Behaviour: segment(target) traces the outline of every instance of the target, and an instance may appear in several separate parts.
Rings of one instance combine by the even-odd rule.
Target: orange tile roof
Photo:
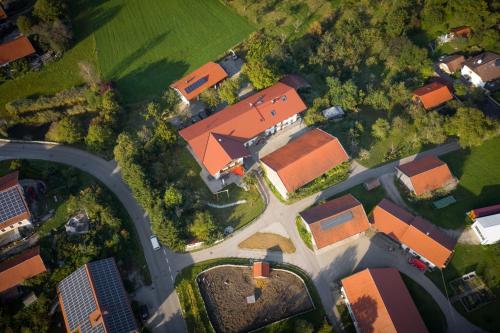
[[[293,140],[283,147],[262,158],[261,161],[275,171],[276,171],[288,192],[292,192],[317,178],[333,168],[350,159],[340,142],[337,138],[319,129],[314,129]]]
[[[402,173],[409,177],[414,189],[415,194],[419,196],[428,192],[433,191],[442,187],[447,183],[453,180],[453,176],[446,163],[440,160],[435,156],[428,155],[430,156],[423,157],[397,167]]]
[[[380,332],[389,333],[393,332],[416,333],[422,333],[428,331],[407,288],[397,270],[393,268],[369,268],[341,280],[341,282],[360,331],[361,332]]]
[[[232,138],[231,146],[237,141],[243,143],[255,137],[267,129],[288,118],[305,110],[306,106],[294,89],[282,83],[278,83],[255,94],[180,131],[179,133],[189,144],[198,159],[213,176],[233,160],[223,152],[227,147],[219,147],[213,144],[213,134]],[[242,152],[243,148],[239,147],[236,151]]]
[[[35,53],[35,50],[32,45],[28,38],[24,36],[22,36],[3,44],[0,44],[0,65],[4,65],[16,60],[20,59]]]
[[[177,89],[180,93],[186,97],[186,99],[191,100],[195,98],[205,90],[213,86],[227,77],[228,75],[220,65],[214,62],[209,62],[177,81],[171,84],[170,87]],[[199,81],[201,79],[200,83],[193,86],[192,85]]]
[[[4,19],[8,17],[6,13],[0,4],[0,19]]]
[[[433,82],[414,91],[413,93],[420,101],[425,109],[430,109],[440,105],[448,101],[454,99],[449,89],[445,84],[438,82]]]
[[[359,201],[350,193],[341,197],[331,200],[299,213],[303,220],[308,224],[317,247],[319,249],[360,233],[366,231],[369,227],[369,223],[363,207]],[[336,218],[342,219],[344,217],[347,219],[342,222],[340,222],[329,228],[322,227],[322,223],[327,223]]]
[[[270,267],[269,263],[265,262],[255,262],[253,265],[253,276],[254,278],[258,278],[269,277],[270,271]]]
[[[450,29],[450,33],[451,31],[455,36],[460,37],[466,38],[469,37],[472,32],[471,28],[467,26],[459,26],[461,27],[457,27]]]
[[[19,200],[21,200],[24,207],[24,211],[17,211],[18,215],[8,214],[2,214],[11,207],[5,206],[0,206],[1,216],[8,216],[8,219],[0,219],[0,229],[5,228],[29,218],[31,215],[27,204],[24,197],[24,193],[21,187],[18,182],[18,178],[19,172],[15,171],[0,178],[0,192],[8,191],[9,190],[14,189],[18,192],[15,192]]]
[[[46,268],[40,255],[39,248],[38,246],[23,252],[0,263],[0,292],[3,292],[20,284],[26,280],[39,274],[46,272]]]
[[[452,255],[456,241],[451,238],[430,222],[420,217],[416,217],[394,203],[386,199],[384,199],[373,209],[371,219],[374,226],[377,230],[386,234],[395,240],[407,246],[440,268],[444,268],[448,260]]]

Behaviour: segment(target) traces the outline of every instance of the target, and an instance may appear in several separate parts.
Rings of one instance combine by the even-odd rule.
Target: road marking
[[[170,274],[171,281],[174,282],[173,276],[171,275]]]
[[[167,249],[163,248],[163,252],[165,256],[167,255],[166,250]],[[167,261],[168,263],[168,259],[167,257]]]
[[[171,272],[171,268],[169,264],[168,266],[169,272]]]

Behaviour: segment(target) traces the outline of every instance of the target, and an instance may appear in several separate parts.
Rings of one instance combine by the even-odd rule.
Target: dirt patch
[[[200,274],[197,281],[208,313],[212,324],[217,332],[246,332],[285,318],[314,308],[303,282],[296,275],[280,270],[271,270],[270,277],[265,279],[253,279],[251,267],[235,267],[225,266],[216,268]],[[255,295],[255,303],[247,304],[247,297]]]
[[[258,232],[243,241],[238,245],[240,248],[257,249],[263,249],[267,250],[278,251],[286,253],[293,253],[297,250],[294,245],[290,239],[277,234],[271,233],[262,233]]]

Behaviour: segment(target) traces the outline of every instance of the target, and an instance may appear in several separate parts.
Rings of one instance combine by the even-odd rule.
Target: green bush
[[[305,227],[300,217],[298,215],[296,218],[296,226],[299,234],[301,238],[307,247],[311,250],[313,250],[312,237],[311,235]]]

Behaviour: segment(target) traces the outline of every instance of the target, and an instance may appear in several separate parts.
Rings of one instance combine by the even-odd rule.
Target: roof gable
[[[215,174],[233,160],[251,155],[240,139],[225,135],[210,133],[203,159],[203,163],[207,169],[211,174]]]
[[[292,192],[317,178],[338,165],[349,160],[348,156],[340,142],[337,138],[319,129],[314,129],[293,140],[283,147],[262,158],[261,161],[277,172],[280,178],[288,192]]]
[[[449,89],[446,85],[439,82],[433,82],[414,91],[413,94],[418,97],[425,109],[430,109],[440,105],[448,101],[454,99]]]
[[[414,189],[416,195],[420,195],[440,188],[453,179],[453,177],[446,163],[443,162],[433,155],[429,155],[415,160],[397,167],[402,173],[409,177]]]
[[[0,263],[0,293],[20,284],[26,280],[39,274],[46,272],[46,268],[40,255],[39,247],[37,246],[23,252]]]
[[[218,64],[213,62],[209,62],[177,81],[171,84],[171,87],[176,89],[189,100],[192,100],[205,90],[213,86],[224,79],[228,76],[222,67]]]
[[[35,53],[35,50],[32,45],[28,38],[24,36],[22,36],[3,44],[0,44],[0,65],[4,65],[16,60],[20,59]]]

